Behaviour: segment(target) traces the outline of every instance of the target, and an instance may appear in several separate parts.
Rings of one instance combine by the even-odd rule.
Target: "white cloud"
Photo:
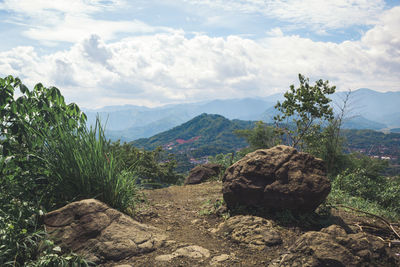
[[[316,33],[325,34],[325,30],[333,29],[344,28],[354,25],[371,25],[383,10],[385,6],[384,0],[322,0],[229,0],[182,0],[190,4],[210,7],[214,10],[222,10],[232,12],[249,13],[261,14],[266,17],[292,23],[292,27],[301,28],[312,28]]]
[[[272,37],[282,37],[284,35],[282,31],[279,27],[276,27],[267,32],[267,36],[268,35]]]
[[[25,14],[31,16],[37,16],[46,14],[50,14],[55,11],[57,12],[73,14],[87,14],[103,10],[104,9],[112,9],[122,7],[124,6],[124,1],[116,0],[105,1],[97,0],[70,0],[66,1],[62,0],[34,0],[36,1],[28,0],[4,0],[0,5],[0,9],[11,10],[16,12]]]
[[[156,105],[170,103],[206,100],[217,98],[232,98],[262,96],[287,90],[290,84],[296,83],[298,73],[306,74],[312,81],[320,78],[329,80],[343,90],[365,87],[377,90],[400,90],[400,41],[396,30],[400,28],[400,7],[396,7],[384,13],[375,27],[365,33],[360,41],[346,41],[341,44],[318,42],[295,35],[285,36],[276,28],[274,36],[269,35],[263,40],[253,40],[231,35],[226,38],[214,37],[199,34],[191,38],[185,37],[185,32],[165,33],[132,37],[113,42],[94,35],[74,45],[70,49],[48,55],[38,56],[32,47],[19,47],[0,54],[0,72],[2,76],[10,74],[21,76],[24,82],[31,86],[38,81],[48,86],[54,85],[59,86],[66,98],[86,107],[97,107],[112,104],[127,104]]]
[[[81,41],[84,38],[93,34],[99,35],[106,40],[113,39],[117,33],[125,32],[126,33],[151,33],[160,30],[164,30],[167,28],[157,27],[152,27],[138,20],[126,21],[117,21],[97,20],[83,16],[67,15],[60,22],[53,25],[45,26],[32,27],[24,32],[25,35],[30,38],[42,41],[60,41],[73,43]]]
[[[28,0],[5,0],[4,3],[0,3],[0,10],[6,10],[12,14],[7,21],[18,25],[22,25],[26,28],[22,33],[27,37],[37,40],[48,46],[54,46],[56,42],[63,42],[76,43],[89,36],[95,34],[106,40],[114,39],[118,33],[149,33],[170,31],[170,29],[165,27],[153,27],[141,21],[135,19],[129,20],[123,20],[109,19],[100,18],[93,16],[99,13],[106,11],[110,14],[116,10],[124,8],[126,4],[122,1],[118,0],[109,1],[89,0],[40,0],[36,1]]]

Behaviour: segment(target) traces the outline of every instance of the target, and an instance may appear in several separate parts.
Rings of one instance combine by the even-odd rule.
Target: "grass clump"
[[[110,150],[110,145],[107,141],[102,128],[98,120],[95,127],[90,129],[84,128],[72,132],[68,131],[64,125],[59,125],[54,130],[59,138],[53,139],[48,136],[44,136],[46,141],[40,155],[51,174],[50,181],[54,187],[54,201],[61,204],[69,201],[87,198],[96,198],[119,210],[126,212],[134,206],[137,196],[137,189],[136,180],[133,172],[123,168],[122,161],[115,157],[114,152]]]

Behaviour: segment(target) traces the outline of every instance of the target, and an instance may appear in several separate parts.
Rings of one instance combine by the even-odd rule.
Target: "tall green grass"
[[[71,131],[69,130],[67,125],[63,124],[58,125],[53,131],[52,136],[47,136],[46,133],[41,133],[46,140],[39,156],[43,159],[51,175],[50,180],[51,186],[54,193],[55,202],[62,203],[88,198],[95,198],[106,203],[112,207],[122,211],[129,212],[133,207],[137,197],[137,191],[136,180],[132,172],[123,168],[123,162],[119,159],[115,157],[114,152],[110,149],[110,145],[105,136],[104,131],[98,119],[95,125],[89,129],[85,127]],[[53,138],[54,134],[58,138]]]

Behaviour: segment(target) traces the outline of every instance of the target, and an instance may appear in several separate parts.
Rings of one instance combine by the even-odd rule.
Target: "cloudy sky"
[[[150,106],[225,98],[262,97],[287,90],[290,84],[297,84],[297,74],[301,73],[309,77],[312,82],[318,79],[328,80],[340,90],[356,89],[365,87],[379,91],[400,91],[400,0],[365,0],[150,0],[0,0],[0,73],[2,77],[11,74],[19,77],[30,87],[40,81],[46,86],[57,86],[69,102],[75,102],[82,107],[93,108],[109,105],[130,104]]]

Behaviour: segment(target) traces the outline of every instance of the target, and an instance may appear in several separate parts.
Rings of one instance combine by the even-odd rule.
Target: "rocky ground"
[[[247,209],[239,209],[229,214],[222,204],[222,183],[217,180],[196,185],[176,186],[160,189],[144,191],[145,200],[140,204],[133,219],[94,199],[84,200],[72,203],[58,210],[46,214],[44,220],[47,230],[56,242],[60,244],[65,251],[72,250],[103,266],[262,266],[400,266],[399,247],[389,245],[388,241],[396,239],[393,232],[380,218],[363,215],[352,210],[332,209],[330,215],[317,215],[298,217],[294,220],[288,212],[273,215],[256,213],[246,214]],[[398,225],[392,225],[398,231]]]
[[[352,211],[332,209],[332,216],[328,218],[318,218],[322,220],[314,224],[307,221],[292,222],[287,218],[281,216],[279,221],[247,216],[229,216],[220,205],[222,198],[221,190],[222,186],[221,182],[214,181],[197,185],[173,186],[164,189],[148,190],[144,192],[147,201],[141,204],[135,218],[142,223],[156,227],[167,235],[165,245],[149,253],[116,262],[106,262],[104,266],[126,265],[131,266],[285,266],[343,266],[334,264],[340,262],[347,266],[389,266],[397,266],[399,249],[395,247],[389,248],[387,240],[393,239],[392,234],[384,224],[377,218],[361,215]],[[320,231],[331,224],[340,226],[332,226]],[[368,232],[375,235],[367,235],[363,232]],[[301,256],[309,254],[306,258]],[[344,232],[353,233],[349,235]]]
[[[273,267],[282,266],[334,267],[339,266],[400,266],[400,227],[382,218],[344,207],[330,208],[323,204],[331,188],[329,180],[326,176],[323,161],[286,146],[277,146],[270,149],[258,150],[248,154],[226,170],[221,182],[216,180],[192,185],[187,178],[186,185],[143,191],[144,199],[136,208],[133,218],[121,213],[94,199],[78,201],[45,215],[44,220],[48,232],[64,251],[71,250],[102,266],[265,266]],[[190,172],[195,184],[210,176],[204,165]],[[243,207],[264,207],[263,211]],[[211,175],[218,173],[218,169],[208,168],[213,171]]]

